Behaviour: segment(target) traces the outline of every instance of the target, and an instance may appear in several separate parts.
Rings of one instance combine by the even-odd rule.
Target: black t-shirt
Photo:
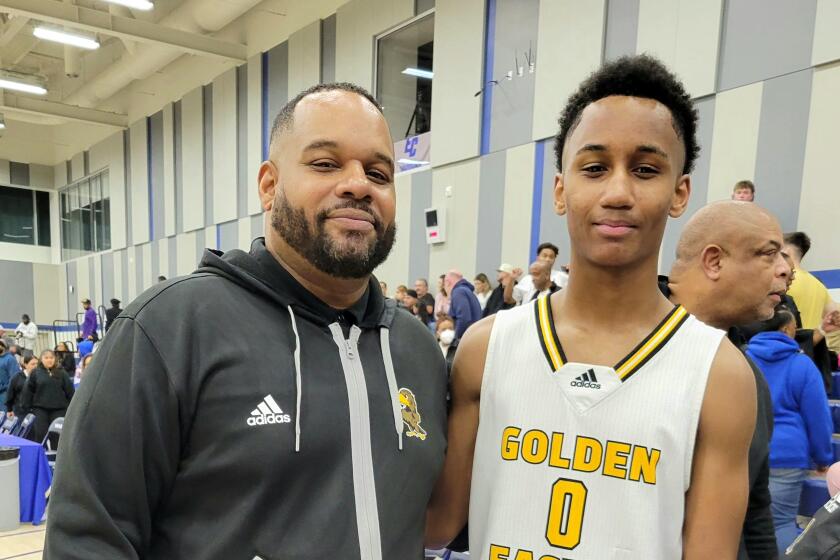
[[[418,315],[425,324],[429,324],[430,322],[435,321],[434,312],[429,313],[426,306],[431,306],[434,311],[435,299],[431,294],[427,293],[418,299]]]

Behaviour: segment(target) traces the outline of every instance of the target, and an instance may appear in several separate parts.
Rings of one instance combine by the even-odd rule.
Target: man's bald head
[[[537,290],[542,291],[549,287],[551,280],[551,264],[547,261],[539,259],[530,264],[529,271],[534,285]]]
[[[778,222],[772,214],[754,203],[737,201],[722,201],[710,204],[698,211],[685,226],[677,246],[677,258],[671,270],[669,285],[678,302],[683,304],[688,311],[720,329],[769,318],[786,288],[786,279],[791,270],[782,256],[782,233]]]
[[[767,237],[768,233],[778,233],[776,241],[781,240],[781,229],[777,220],[770,212],[753,203],[729,200],[712,203],[698,210],[685,226],[678,243],[676,259],[678,263],[684,264],[697,259],[708,245],[717,245],[728,251],[732,247],[748,243],[756,237]]]

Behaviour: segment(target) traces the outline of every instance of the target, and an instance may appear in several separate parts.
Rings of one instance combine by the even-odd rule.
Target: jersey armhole
[[[684,491],[689,491],[693,469],[693,460],[702,406],[705,399],[711,367],[724,341],[725,333],[716,329],[709,335],[710,347],[714,344],[714,352],[706,352],[706,360],[698,366],[697,373],[703,377],[697,381],[703,385],[703,390],[694,392],[696,396],[693,402],[688,403],[690,414],[686,437],[687,439],[684,479]]]

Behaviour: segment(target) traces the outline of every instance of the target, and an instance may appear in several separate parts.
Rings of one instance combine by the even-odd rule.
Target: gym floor
[[[36,526],[25,524],[21,525],[15,530],[7,532],[0,532],[0,560],[41,560],[45,537],[46,523]]]

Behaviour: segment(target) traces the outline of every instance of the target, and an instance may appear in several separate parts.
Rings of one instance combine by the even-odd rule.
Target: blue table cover
[[[52,475],[43,446],[35,442],[5,434],[0,434],[0,447],[10,446],[20,448],[19,474],[20,486],[20,519],[22,523],[27,522],[37,525],[41,523],[46,507],[46,493],[51,485]]]

